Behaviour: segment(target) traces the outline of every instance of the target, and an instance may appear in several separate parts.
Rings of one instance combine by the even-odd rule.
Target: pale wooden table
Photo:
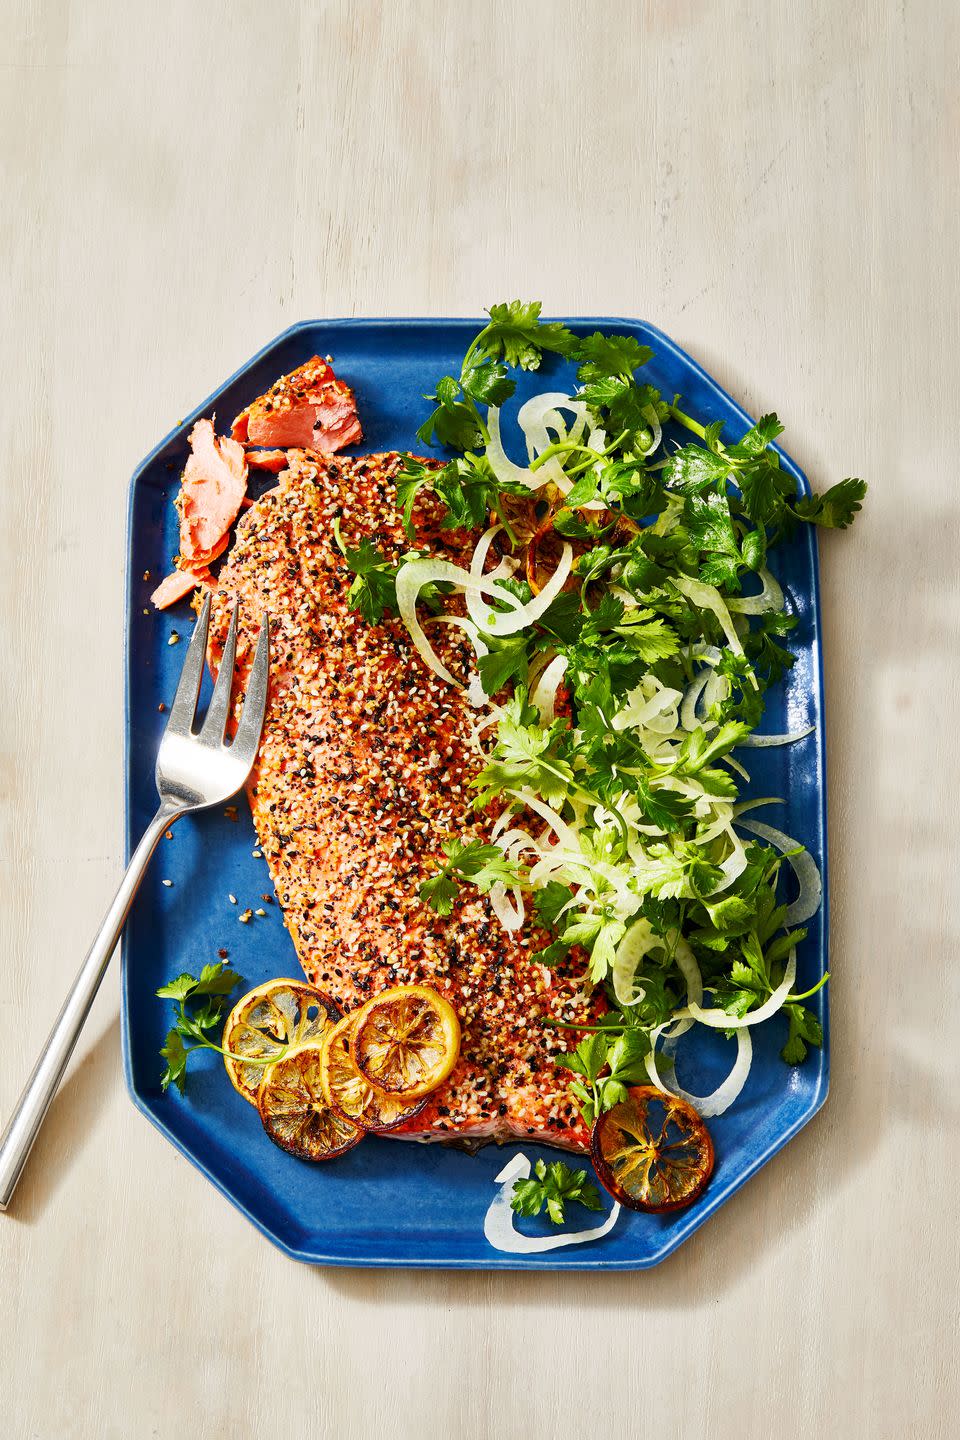
[[[670,1262],[651,1274],[601,1277],[309,1271],[275,1253],[129,1105],[120,1072],[117,971],[113,970],[10,1216],[0,1219],[0,1414],[10,1437],[281,1436],[683,1436],[741,1440],[798,1432],[863,1440],[956,1434],[958,1291],[958,683],[957,449],[959,13],[954,3],[546,3],[127,3],[3,0],[0,60],[0,597],[0,879],[4,920],[0,1108],[9,1108],[121,865],[121,616],[127,478],[137,460],[196,400],[289,321],[320,315],[466,313],[510,295],[541,297],[551,312],[646,316],[690,348],[755,412],[779,408],[789,448],[818,483],[860,472],[873,487],[857,529],[822,544],[831,799],[833,1094],[825,1112]]]

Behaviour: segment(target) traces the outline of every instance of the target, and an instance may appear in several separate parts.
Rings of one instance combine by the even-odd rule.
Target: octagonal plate
[[[271,1145],[251,1108],[232,1090],[212,1052],[192,1062],[187,1095],[161,1093],[159,1051],[171,1014],[153,992],[171,976],[213,960],[222,948],[250,985],[272,976],[299,974],[296,956],[277,906],[260,901],[273,891],[264,859],[258,858],[251,818],[242,797],[237,821],[218,811],[180,823],[159,850],[129,920],[123,956],[123,1037],[127,1081],[135,1105],[280,1249],[307,1262],[335,1265],[618,1270],[651,1267],[673,1252],[808,1122],[826,1099],[829,1067],[826,998],[821,991],[814,1003],[824,1026],[824,1047],[796,1069],[778,1059],[786,1025],[778,1016],[756,1032],[754,1063],[745,1090],[731,1111],[710,1123],[717,1150],[717,1169],[705,1197],[692,1208],[670,1216],[581,1212],[560,1235],[542,1219],[513,1220],[505,1205],[512,1178],[530,1162],[558,1154],[535,1145],[490,1146],[473,1155],[450,1148],[371,1138],[332,1165],[309,1167]],[[192,616],[186,604],[159,616],[148,605],[149,592],[178,549],[174,498],[193,420],[216,412],[223,424],[275,379],[316,353],[333,355],[337,373],[355,388],[369,451],[409,448],[437,377],[456,370],[478,320],[317,320],[294,325],[257,354],[180,423],[136,469],[130,491],[126,636],[126,835],[129,854],[154,810],[153,767],[165,716],[157,708],[172,697],[184,650],[168,643],[172,632],[188,634]],[[764,816],[805,844],[824,868],[826,856],[822,690],[817,553],[813,527],[776,551],[775,570],[801,623],[792,635],[798,661],[783,687],[770,693],[765,727],[776,733],[815,723],[814,733],[789,747],[750,752],[751,794],[786,796],[786,805]],[[734,400],[667,336],[644,322],[604,318],[567,321],[582,333],[598,328],[633,334],[655,352],[644,374],[668,396],[680,393],[698,418],[725,421],[734,437],[752,422]],[[730,1065],[735,1046],[719,1035],[692,1032],[676,1055],[679,1078],[693,1094],[712,1090]],[[827,890],[799,953],[798,982],[804,990],[822,976],[827,958]],[[516,404],[538,389],[563,389],[573,382],[569,366],[550,358],[540,373],[522,377]],[[246,905],[269,912],[246,926],[236,919]],[[604,1231],[588,1240],[572,1240],[578,1224]],[[781,452],[783,466],[808,490],[801,471]]]

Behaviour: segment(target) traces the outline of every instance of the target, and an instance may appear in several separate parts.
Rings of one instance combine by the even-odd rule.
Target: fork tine
[[[262,618],[256,653],[250,672],[244,698],[242,712],[231,748],[238,758],[252,764],[260,741],[267,700],[269,668],[269,616],[265,613]]]
[[[229,625],[214,691],[201,732],[201,738],[208,745],[222,745],[229,713],[235,663],[237,618],[238,612],[237,602],[234,601]]]
[[[210,598],[209,593],[204,601],[193,632],[170,713],[167,729],[170,733],[189,734],[192,729],[202,677],[205,658],[210,614]]]

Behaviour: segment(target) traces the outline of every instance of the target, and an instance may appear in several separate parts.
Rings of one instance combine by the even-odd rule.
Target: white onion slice
[[[811,724],[806,727],[795,732],[779,734],[749,734],[739,742],[739,747],[762,748],[786,745],[804,738],[815,730],[815,725]]]
[[[615,1202],[608,1216],[599,1226],[578,1231],[564,1231],[558,1234],[535,1236],[525,1235],[515,1229],[516,1214],[510,1207],[516,1180],[530,1178],[531,1162],[521,1151],[509,1160],[504,1168],[497,1174],[495,1183],[501,1186],[489,1206],[484,1219],[484,1235],[489,1244],[499,1251],[510,1254],[530,1254],[549,1251],[569,1245],[584,1243],[599,1239],[611,1231],[621,1212],[620,1204]]]
[[[553,658],[543,671],[530,697],[531,704],[539,711],[541,727],[547,727],[555,717],[556,696],[568,663],[567,657],[560,655]]]
[[[521,604],[513,613],[500,613],[493,616],[492,620],[483,627],[488,634],[500,637],[513,634],[528,627],[531,623],[541,617],[560,593],[571,571],[573,562],[573,551],[571,545],[565,542],[555,571],[541,591],[528,602]]]
[[[698,962],[688,943],[681,936],[675,936],[675,945],[674,954],[677,965],[683,975],[687,990],[687,1005],[701,1003],[703,996],[702,978]],[[665,1036],[673,1041],[687,1032],[695,1023],[688,1013],[684,1013],[678,1017],[675,1025],[664,1031]]]
[[[521,788],[509,792],[546,823],[556,834],[561,844],[579,851],[579,844],[575,832],[559,814],[527,788]]]
[[[764,566],[757,573],[763,581],[763,590],[757,595],[732,598],[727,601],[729,611],[746,615],[756,615],[771,611],[783,610],[784,604],[784,594],[782,588],[770,572]]]
[[[710,898],[725,891],[740,875],[746,867],[747,861],[746,852],[738,842],[737,847],[727,859],[720,865],[724,878],[710,893]]]
[[[692,1003],[687,1007],[694,1019],[710,1028],[721,1029],[737,1029],[763,1023],[781,1008],[794,983],[796,976],[796,951],[792,949],[787,959],[782,981],[761,1006],[742,1017],[731,1015],[721,1009],[703,1009],[697,1004]]]
[[[517,421],[526,438],[528,453],[531,459],[546,450],[553,442],[548,433],[548,427],[555,429],[559,441],[567,440],[575,444],[581,439],[586,423],[586,405],[560,392],[545,392],[530,399],[519,409]],[[532,474],[535,478],[541,475],[548,479],[565,495],[572,487],[573,482],[565,475],[559,456],[552,456]],[[561,407],[574,413],[574,422],[567,430],[561,417],[557,412]]]
[[[684,695],[680,710],[680,724],[685,731],[690,732],[698,728],[701,723],[697,713],[697,706],[704,688],[713,673],[709,667],[705,667],[694,679],[688,687]]]
[[[737,1055],[732,1068],[725,1080],[709,1096],[697,1097],[677,1086],[671,1090],[661,1079],[657,1069],[655,1048],[647,1055],[646,1066],[648,1075],[655,1086],[662,1091],[674,1094],[694,1107],[703,1118],[715,1117],[725,1112],[739,1096],[747,1080],[752,1062],[752,1038],[748,1029],[737,1029]]]
[[[491,838],[508,858],[517,861],[526,850],[532,851],[538,858],[542,858],[542,850],[540,844],[526,831],[518,827],[514,827],[501,834],[497,837],[493,836]]]
[[[491,887],[489,894],[490,904],[505,931],[511,932],[521,928],[525,918],[525,909],[520,889],[515,887],[512,891],[512,903],[510,898],[511,894],[503,883],[497,883]]]
[[[398,609],[417,650],[432,671],[452,685],[458,683],[435,654],[417,619],[416,610],[417,597],[426,584],[435,582],[450,583],[467,596],[485,594],[513,608],[501,612],[489,611],[479,623],[485,633],[499,637],[513,634],[527,627],[542,615],[560,592],[571,570],[573,558],[572,546],[565,544],[556,570],[541,592],[525,604],[518,604],[516,598],[497,581],[485,576],[479,579],[450,562],[433,558],[418,559],[406,562],[399,570],[396,583]],[[467,627],[478,623],[451,616],[447,620]]]
[[[487,426],[490,438],[486,447],[486,456],[496,477],[503,483],[518,483],[533,491],[545,485],[549,478],[544,469],[534,473],[528,468],[518,466],[508,458],[503,447],[500,431],[499,408],[490,406],[487,413]]]
[[[617,949],[612,970],[612,983],[617,1000],[625,1008],[638,1003],[643,999],[644,992],[634,993],[633,982],[637,971],[644,957],[656,949],[667,951],[673,946],[673,955],[687,985],[688,1003],[700,1004],[703,994],[702,978],[696,959],[690,947],[683,938],[674,934],[668,937],[656,934],[646,919],[639,917],[629,929]],[[684,1024],[687,1018],[685,1014],[678,1017],[681,1027],[672,1033],[679,1036],[690,1024]]]
[[[516,597],[500,587],[496,581],[475,581],[468,572],[450,562],[430,557],[408,561],[398,570],[396,585],[398,611],[410,634],[416,649],[432,671],[452,685],[457,686],[457,682],[435,654],[417,619],[416,610],[417,597],[426,584],[436,582],[451,583],[464,592],[470,589],[486,591],[504,603],[513,604]],[[446,618],[452,623],[459,622],[465,628],[472,623],[452,616]],[[522,628],[526,621],[522,620],[516,628]]]
[[[641,989],[636,994],[632,983],[642,959],[654,949],[663,949],[666,943],[663,937],[654,933],[648,921],[640,917],[630,928],[618,946],[612,969],[612,981],[615,995],[620,1005],[625,1008],[639,1003],[644,997],[645,992]]]
[[[687,576],[679,575],[672,578],[672,583],[701,609],[708,609],[716,615],[731,650],[738,655],[743,655],[743,647],[726,603],[716,588]],[[754,687],[757,688],[757,682],[750,672]]]
[[[470,639],[478,659],[488,654],[489,650],[471,621],[458,616],[443,615],[431,618],[433,624],[455,624],[464,630]],[[474,709],[481,709],[490,701],[483,688],[479,673],[475,672],[470,675],[466,691],[468,702]]]
[[[749,783],[750,779],[749,773],[742,764],[733,757],[732,752],[721,757],[723,763],[727,765],[740,776],[745,782]]]
[[[485,575],[483,570],[491,542],[503,527],[499,523],[489,527],[480,538],[475,548],[470,565],[470,575],[478,588],[465,592],[465,602],[468,613],[474,625],[479,628],[485,628],[490,609],[479,600],[480,588],[483,583],[489,584],[508,577],[510,570],[504,570],[504,561],[500,562],[494,571]],[[504,590],[503,594],[510,597],[510,608],[518,609],[522,602],[508,591]]]
[[[643,413],[650,423],[652,435],[652,441],[650,445],[644,452],[645,457],[648,457],[656,451],[662,441],[662,427],[655,408],[651,406],[644,409]]]
[[[528,627],[546,611],[561,591],[571,571],[573,560],[573,550],[569,543],[565,543],[556,570],[541,591],[527,602],[518,604],[515,609],[505,612],[491,612],[479,627],[488,635],[502,637],[514,634]],[[510,594],[497,585],[494,596],[499,600],[502,594]],[[479,588],[489,591],[492,587],[485,577]],[[398,577],[397,588],[399,601],[400,582]],[[511,601],[516,602],[516,597],[511,596]]]
[[[822,897],[822,878],[815,860],[808,850],[802,848],[797,855],[785,854],[800,844],[783,832],[761,822],[744,819],[741,813],[734,821],[735,825],[751,832],[766,840],[784,853],[796,876],[800,889],[799,897],[788,907],[783,924],[788,928],[802,924],[813,916],[819,908]]]
[[[627,705],[613,716],[613,730],[620,731],[629,728],[653,728],[652,722],[666,711],[675,710],[682,697],[682,692],[663,686],[649,699],[644,696],[642,686],[637,686],[627,697]],[[676,727],[674,721],[664,733],[671,734]]]

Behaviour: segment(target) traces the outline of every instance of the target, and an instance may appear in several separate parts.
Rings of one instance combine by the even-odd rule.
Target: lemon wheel
[[[340,1018],[340,1013],[332,1000],[316,988],[296,980],[275,979],[258,986],[240,999],[231,1011],[225,1023],[221,1041],[222,1048],[231,1053],[223,1058],[226,1070],[235,1090],[255,1106],[266,1066],[277,1061],[289,1047],[318,1042]],[[244,1056],[240,1061],[231,1057]]]
[[[714,1148],[703,1118],[685,1101],[651,1086],[630,1087],[626,1098],[596,1119],[592,1134],[592,1157],[597,1174],[606,1189],[626,1207],[655,1214],[681,1209],[700,1197],[714,1169]]]
[[[293,1051],[264,1071],[257,1102],[262,1124],[268,1136],[276,1145],[299,1158],[314,1162],[333,1159],[355,1146],[363,1136],[364,1131],[331,1108],[324,1095],[321,1079],[321,1045],[310,1044]]]
[[[321,1064],[321,1080],[325,1097],[332,1108],[345,1118],[369,1131],[382,1133],[393,1129],[416,1115],[424,1107],[425,1098],[409,1102],[380,1090],[368,1081],[355,1064],[350,1049],[350,1043],[357,1016],[352,1014],[345,1017],[327,1033],[322,1043]]]
[[[369,1082],[382,1091],[408,1102],[424,1097],[445,1081],[457,1062],[460,1045],[460,1025],[455,1011],[448,1001],[432,988],[420,985],[394,987],[369,1000],[357,1013],[350,1040],[351,1054],[357,1069]]]

